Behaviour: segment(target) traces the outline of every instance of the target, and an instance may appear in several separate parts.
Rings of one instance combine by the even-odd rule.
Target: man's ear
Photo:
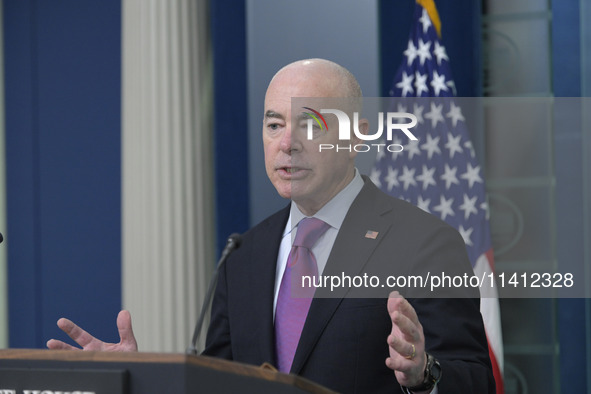
[[[358,121],[358,132],[364,135],[367,135],[369,131],[369,121],[365,118],[363,118]],[[352,133],[351,138],[352,147],[358,144],[363,144],[366,142],[362,140],[354,133]],[[349,156],[353,158],[357,156],[357,152],[356,150],[352,150]]]
[[[358,125],[358,129],[361,134],[366,135],[368,134],[369,130],[369,123],[368,119],[364,118],[363,118],[359,120]],[[355,143],[362,143],[362,141],[360,139],[355,136],[353,137],[356,138],[357,142]]]

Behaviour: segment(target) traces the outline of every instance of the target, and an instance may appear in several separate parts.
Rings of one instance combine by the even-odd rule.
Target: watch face
[[[438,383],[441,378],[442,374],[442,369],[440,364],[434,357],[427,353],[427,363],[425,371],[425,377],[423,383],[417,386],[406,388],[412,392],[430,390]]]

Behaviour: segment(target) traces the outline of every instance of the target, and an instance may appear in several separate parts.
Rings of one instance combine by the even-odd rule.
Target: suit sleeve
[[[488,345],[479,308],[480,303],[478,289],[453,286],[440,294],[434,293],[426,294],[423,289],[421,294],[409,297],[409,301],[415,309],[424,331],[426,350],[440,361],[442,368],[442,377],[438,385],[439,393],[496,393],[495,384],[488,351]],[[461,276],[473,274],[461,236],[451,227],[443,226],[434,231],[432,237],[427,237],[425,243],[417,252],[417,259],[414,269],[425,278],[428,271],[431,276],[436,275]]]
[[[232,352],[227,297],[226,264],[220,270],[218,281],[214,295],[212,304],[210,324],[208,330],[205,349],[202,354],[208,356],[216,357],[231,360],[233,359]]]

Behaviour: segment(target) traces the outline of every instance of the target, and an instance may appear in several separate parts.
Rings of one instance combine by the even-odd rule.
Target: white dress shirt
[[[347,213],[351,205],[363,187],[364,182],[356,168],[353,180],[342,190],[318,211],[313,217],[320,219],[330,225],[330,228],[321,236],[312,249],[318,265],[318,274],[322,275],[335,240]],[[275,283],[274,302],[273,312],[275,312],[279,290],[288,259],[297,230],[298,223],[306,217],[292,201],[288,220],[283,233],[278,255]],[[438,394],[437,387],[434,387],[430,394]],[[403,391],[410,392],[406,391],[403,387]]]
[[[318,273],[321,275],[325,267],[333,245],[345,217],[352,203],[363,187],[364,182],[356,168],[355,175],[352,181],[342,190],[318,211],[313,217],[317,218],[330,225],[330,228],[321,236],[312,249],[313,253],[318,265]],[[275,283],[274,302],[273,310],[275,311],[279,290],[288,259],[296,233],[296,228],[300,221],[306,217],[293,201],[291,205],[290,215],[283,233],[278,255]]]

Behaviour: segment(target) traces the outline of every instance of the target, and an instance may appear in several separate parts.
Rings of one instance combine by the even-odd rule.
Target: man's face
[[[326,73],[309,67],[297,66],[290,69],[285,69],[274,78],[266,92],[263,127],[263,140],[267,175],[281,196],[285,198],[291,198],[306,215],[312,215],[344,188],[353,178],[355,152],[328,150],[319,151],[318,144],[338,144],[338,123],[336,117],[326,116],[328,130],[317,132],[312,140],[307,139],[307,119],[302,117],[303,109],[294,108],[293,114],[291,97],[326,97],[335,96],[334,88],[335,84]],[[356,144],[353,140],[345,143]]]

